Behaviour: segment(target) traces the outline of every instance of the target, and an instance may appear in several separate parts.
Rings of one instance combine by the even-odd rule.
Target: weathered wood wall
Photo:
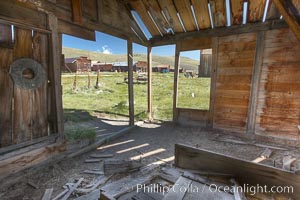
[[[204,110],[200,110],[181,108],[177,108],[178,122],[180,125],[187,126],[195,126],[206,127],[207,123],[208,115],[208,111]]]
[[[300,50],[300,44],[292,32],[288,29],[281,29],[279,30],[271,30],[259,33],[251,33],[235,35],[223,37],[219,37],[213,50],[213,63],[211,77],[216,86],[211,89],[211,110],[208,112],[212,113],[213,128],[221,129],[243,133],[274,137],[292,140],[300,140],[300,132],[297,126],[300,125],[300,58],[299,54]],[[185,125],[196,125],[203,126],[205,122],[209,122],[209,115],[196,110],[181,110],[177,108],[178,122]]]
[[[262,64],[262,72],[259,89],[258,98],[258,103],[256,117],[256,123],[255,132],[260,135],[280,137],[282,138],[299,139],[300,132],[297,127],[300,123],[300,43],[289,29],[284,29],[282,30],[277,30],[267,31],[265,35],[265,40]]]
[[[16,27],[14,29],[14,39],[12,36],[11,26],[0,24],[0,29],[5,34],[1,34],[0,61],[0,100],[1,104],[0,109],[0,129],[1,147],[17,144],[48,135],[48,111],[47,104],[50,100],[46,98],[48,94],[47,85],[47,78],[44,82],[41,87],[34,89],[22,89],[14,84],[9,73],[10,65],[16,60],[20,58],[31,58],[39,62],[47,73],[49,60],[48,57],[48,38],[47,34]]]
[[[214,117],[213,127],[216,128],[227,129],[237,131],[245,132],[247,123],[249,99],[254,60],[256,44],[256,35],[254,32],[249,34],[244,34],[222,37],[218,39],[217,67],[216,90],[211,92],[215,92]]]
[[[211,72],[209,71],[211,71],[212,59],[212,53],[210,48],[209,50],[205,50],[201,51],[200,56],[200,65],[198,67],[198,77],[209,77],[211,76]]]

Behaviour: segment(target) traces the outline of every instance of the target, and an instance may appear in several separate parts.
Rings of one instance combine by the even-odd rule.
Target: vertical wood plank
[[[100,24],[102,22],[102,18],[103,6],[102,2],[104,1],[101,0],[97,0],[97,20]]]
[[[261,79],[262,68],[263,62],[263,57],[265,38],[265,33],[263,30],[262,32],[258,32],[256,38],[256,45],[255,56],[254,65],[251,83],[251,88],[249,104],[248,109],[247,131],[247,133],[253,134],[255,131],[255,125],[256,113],[258,101],[259,84]]]
[[[132,40],[130,39],[128,40],[127,41],[127,46],[128,64],[128,87],[129,105],[129,125],[134,125],[134,99],[133,82],[133,55]]]
[[[231,4],[232,18],[232,24],[234,25],[241,24],[242,22],[243,12],[243,8],[244,0],[231,0]]]
[[[166,17],[168,21],[168,22],[172,28],[174,32],[183,32],[183,29],[181,25],[177,16],[177,12],[172,0],[165,0],[161,1],[158,1],[158,2]]]
[[[210,128],[213,128],[214,115],[215,105],[215,96],[217,76],[217,72],[218,54],[218,37],[214,37],[216,38],[212,38],[212,58],[211,73],[211,77],[210,96],[210,101],[209,110],[208,125],[206,125]]]
[[[174,78],[173,95],[173,122],[176,123],[177,123],[178,119],[177,107],[178,95],[178,84],[179,72],[180,54],[180,48],[181,48],[179,43],[176,44],[175,55],[174,73]]]
[[[174,2],[176,8],[179,13],[185,27],[186,31],[193,31],[197,30],[194,18],[190,7],[191,5],[189,0],[176,0],[172,1]]]
[[[147,63],[148,79],[148,111],[149,119],[151,120],[153,119],[152,112],[153,112],[152,107],[153,103],[151,102],[153,102],[152,95],[152,47],[149,46],[147,49]]]
[[[226,25],[226,7],[225,0],[209,0],[213,17],[214,25],[216,27],[221,27]]]
[[[1,24],[0,27],[0,47],[9,48],[11,48],[13,44],[12,41],[12,37],[11,26],[9,25]]]
[[[250,0],[248,1],[248,5],[249,11],[248,9],[248,14],[247,18],[249,22],[256,22],[261,20],[263,16],[266,0]]]
[[[33,103],[32,98],[33,94],[32,90],[28,90],[24,89],[14,86],[14,95],[13,118],[14,127],[13,136],[13,143],[15,144],[31,140],[32,138],[32,126],[33,124],[32,119]],[[15,43],[13,51],[13,59],[16,60],[20,58],[32,58],[32,34],[31,30],[26,30],[19,28],[15,28]]]
[[[33,95],[32,100],[34,105],[32,114],[33,126],[32,132],[33,138],[37,138],[45,136],[49,135],[48,134],[48,122],[47,99],[47,85],[48,79],[46,79],[41,87],[34,89],[33,90]],[[42,33],[34,32],[33,39],[33,58],[39,62],[47,73],[48,70],[48,44],[47,35]]]
[[[48,16],[48,21],[49,29],[50,29],[52,33],[51,34],[49,46],[49,53],[50,57],[49,62],[49,76],[51,87],[51,99],[53,107],[54,116],[53,119],[54,127],[54,131],[62,135],[64,126],[63,121],[62,95],[61,79],[60,64],[60,58],[59,51],[56,51],[60,48],[59,39],[59,35],[57,29],[57,19],[54,15],[50,14]]]
[[[72,6],[72,14],[73,22],[81,24],[82,22],[82,9],[81,0],[71,0]]]
[[[191,0],[192,3],[194,7],[197,19],[198,24],[201,30],[202,29],[206,29],[211,27],[209,14],[208,7],[208,1],[206,0],[199,1],[197,0]]]
[[[0,147],[8,146],[12,144],[12,108],[13,88],[13,83],[10,77],[9,72],[9,67],[13,60],[13,52],[11,49],[5,48],[0,47],[0,103],[0,114],[1,112],[0,119]],[[11,35],[11,31],[10,26],[4,25],[0,25],[1,34],[0,39],[2,44],[9,44],[12,40]]]

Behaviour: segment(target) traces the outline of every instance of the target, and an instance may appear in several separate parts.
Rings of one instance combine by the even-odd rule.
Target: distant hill
[[[118,62],[127,61],[127,55],[123,54],[107,54],[96,52],[71,48],[63,47],[63,53],[65,56],[65,58],[70,58],[82,56],[86,56],[90,58],[92,60],[96,60],[102,62]],[[153,67],[154,67],[158,64],[168,64],[173,68],[175,60],[174,56],[163,56],[153,55]],[[197,70],[198,68],[199,62],[198,60],[194,60],[186,57],[181,57],[180,60],[180,66],[181,68]],[[147,61],[147,56],[144,54],[134,54],[134,62],[139,61]]]

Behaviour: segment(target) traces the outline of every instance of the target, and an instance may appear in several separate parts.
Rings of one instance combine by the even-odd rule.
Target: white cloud
[[[104,45],[103,47],[102,45],[102,53],[107,54],[112,54],[112,52],[110,48],[109,49],[108,45]]]

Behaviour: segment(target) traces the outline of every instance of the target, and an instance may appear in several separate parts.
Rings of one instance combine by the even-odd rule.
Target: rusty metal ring
[[[22,58],[13,62],[10,66],[10,74],[16,86],[25,89],[34,89],[40,87],[47,79],[46,73],[41,64],[34,60],[29,58]]]

